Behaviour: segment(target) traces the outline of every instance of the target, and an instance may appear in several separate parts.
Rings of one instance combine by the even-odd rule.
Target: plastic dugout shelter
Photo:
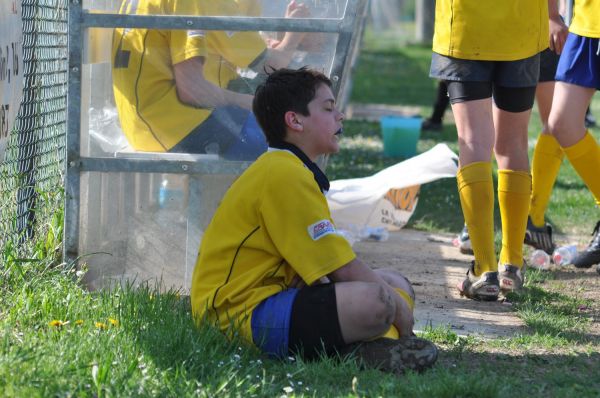
[[[177,153],[136,152],[130,149],[120,127],[114,99],[111,72],[111,56],[112,34],[115,28],[179,29],[183,30],[248,31],[257,31],[264,37],[276,37],[277,32],[311,32],[319,44],[297,49],[290,67],[309,66],[322,71],[332,79],[334,93],[343,108],[348,93],[349,77],[356,55],[366,17],[368,0],[303,0],[311,11],[310,18],[284,18],[288,0],[263,0],[260,15],[202,15],[125,15],[119,13],[120,0],[69,0],[69,49],[65,231],[64,258],[87,266],[85,281],[92,290],[127,281],[135,283],[160,282],[161,288],[188,291],[202,235],[224,193],[237,176],[250,165],[250,161],[228,161],[215,154],[205,155]],[[248,71],[238,70],[239,75],[249,76]],[[165,187],[170,188],[166,199]]]

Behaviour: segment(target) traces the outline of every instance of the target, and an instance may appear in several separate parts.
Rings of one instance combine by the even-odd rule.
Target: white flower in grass
[[[293,387],[289,386],[285,386],[287,387],[283,387],[283,391],[287,394],[291,394],[294,390]]]

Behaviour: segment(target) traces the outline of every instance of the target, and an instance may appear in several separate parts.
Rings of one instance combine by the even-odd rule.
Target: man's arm
[[[266,50],[266,54],[265,65],[277,69],[288,66],[293,56],[294,52],[307,34],[303,32],[286,32],[281,41],[277,42],[271,47]],[[288,5],[286,11],[285,18],[306,18],[310,16],[310,12],[307,6],[302,3],[298,4],[296,0],[292,0]]]
[[[398,330],[401,336],[410,336],[413,332],[414,319],[412,310],[408,306],[408,305],[394,289],[394,288],[384,281],[379,275],[357,258],[356,258],[328,275],[329,279],[335,282],[348,282],[352,281],[373,282],[378,283],[386,288],[390,296],[394,301],[396,305],[396,314],[393,323]]]
[[[566,25],[561,17],[559,13],[559,9],[557,0],[548,0],[549,22],[549,48],[557,54],[561,54],[568,33],[568,29]]]
[[[221,106],[228,105],[235,105],[245,109],[251,110],[252,106],[252,96],[247,94],[243,94],[220,88],[204,78],[204,59],[201,57],[194,57],[179,63],[173,65],[174,71],[175,81],[178,97],[182,102],[195,107],[211,109]]]

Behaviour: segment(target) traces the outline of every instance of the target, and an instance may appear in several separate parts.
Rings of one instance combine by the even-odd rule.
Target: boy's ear
[[[284,114],[284,119],[287,126],[291,129],[295,131],[302,131],[303,127],[301,119],[297,113],[292,111],[289,111]]]

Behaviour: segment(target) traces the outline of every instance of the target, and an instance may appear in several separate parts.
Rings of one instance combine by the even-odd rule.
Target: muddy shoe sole
[[[423,371],[429,368],[436,362],[438,355],[438,349],[432,342],[416,337],[412,336],[398,339],[381,338],[373,341],[357,343],[349,345],[346,353],[352,354],[361,361],[362,365],[367,368],[374,368],[383,371],[397,374],[401,374],[410,369],[419,372]]]

